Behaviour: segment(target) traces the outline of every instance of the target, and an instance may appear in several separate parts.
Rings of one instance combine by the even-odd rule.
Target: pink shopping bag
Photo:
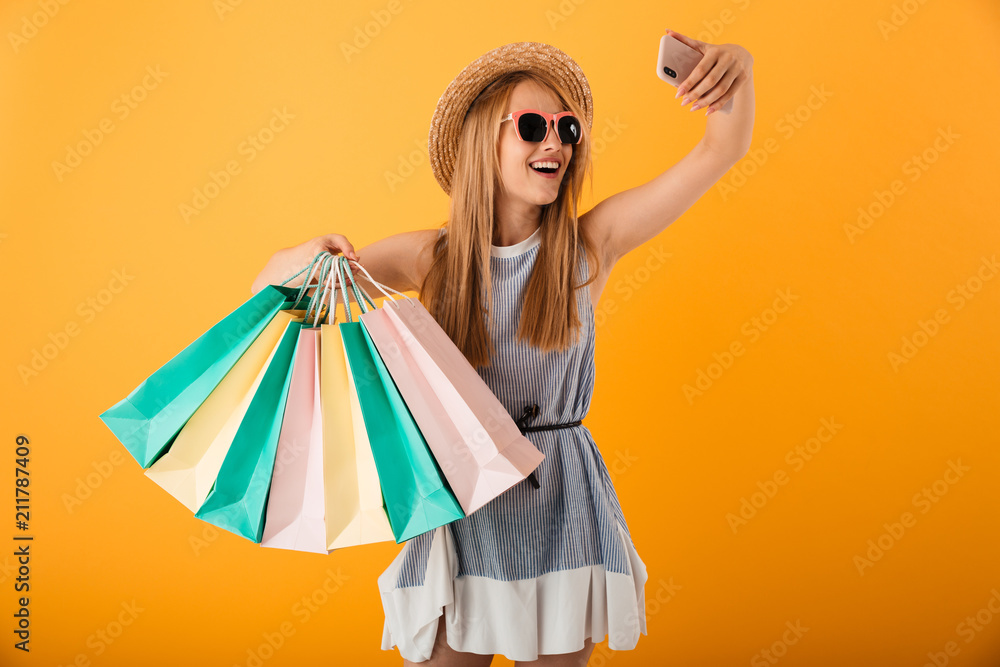
[[[329,554],[326,537],[323,465],[323,427],[320,397],[320,370],[319,327],[313,327],[300,330],[276,453],[261,546]]]
[[[520,431],[510,415],[459,349],[418,300],[401,295],[402,299],[389,299],[381,307],[362,314],[359,318],[375,345],[463,510],[467,516],[527,477],[544,460],[544,455]],[[385,287],[368,277],[380,290]]]

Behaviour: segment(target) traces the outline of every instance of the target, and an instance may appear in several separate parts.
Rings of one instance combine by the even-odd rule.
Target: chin
[[[531,197],[527,200],[534,205],[540,206],[544,206],[554,203],[558,198],[558,193],[551,195],[541,194],[537,196]]]
[[[553,192],[542,196],[539,203],[542,205],[546,205],[551,204],[559,198],[560,191],[561,190],[557,189]]]
[[[528,182],[520,189],[514,191],[520,193],[520,198],[525,201],[534,205],[541,206],[549,205],[557,200],[559,196],[562,181],[560,179],[559,186],[551,189],[541,184]]]

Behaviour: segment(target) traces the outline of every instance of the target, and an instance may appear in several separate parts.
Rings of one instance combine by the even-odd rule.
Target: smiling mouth
[[[529,169],[536,173],[540,177],[547,180],[558,180],[562,177],[557,173],[561,170],[557,167],[555,168],[547,167],[539,168],[529,165]]]

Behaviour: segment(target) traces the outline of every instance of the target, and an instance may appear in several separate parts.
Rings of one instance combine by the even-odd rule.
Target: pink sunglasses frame
[[[512,119],[515,133],[519,140],[529,143],[542,143],[546,140],[551,129],[557,127],[557,123],[561,118],[566,116],[574,118],[582,130],[582,123],[578,117],[571,111],[567,111],[551,114],[535,109],[523,109],[510,113],[500,121],[502,123]],[[524,139],[520,134],[518,127],[518,121],[520,117],[527,113],[534,113],[539,115],[546,119],[546,133],[541,142],[530,142]],[[572,142],[570,145],[579,144],[582,140],[582,131],[576,142]]]

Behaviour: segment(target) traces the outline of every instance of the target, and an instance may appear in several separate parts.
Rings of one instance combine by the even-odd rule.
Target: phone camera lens
[[[677,78],[677,75],[675,71],[668,67],[664,66],[663,69],[665,74],[672,78]]]

